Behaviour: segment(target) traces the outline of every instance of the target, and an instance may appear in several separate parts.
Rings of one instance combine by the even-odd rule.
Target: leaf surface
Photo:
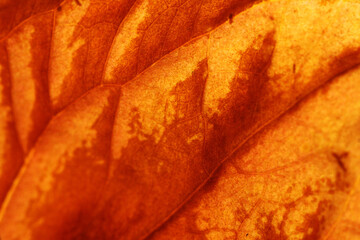
[[[1,177],[4,181],[1,196],[7,195],[1,209],[0,232],[3,239],[139,239],[147,237],[166,222],[165,227],[152,234],[151,238],[240,238],[250,231],[249,239],[304,239],[340,233],[334,226],[341,225],[356,188],[357,168],[348,168],[356,165],[357,134],[347,136],[344,132],[358,128],[357,103],[347,107],[349,100],[357,96],[356,71],[350,72],[334,81],[329,81],[360,64],[360,4],[344,1],[270,1],[249,7],[253,1],[123,1],[65,1],[57,9],[36,15],[14,29],[1,43],[1,81],[4,113],[1,117],[3,152]],[[343,199],[351,199],[345,208],[336,207]],[[326,93],[312,93],[319,88],[327,89]],[[224,163],[222,169],[212,175]]]
[[[358,97],[360,89],[359,77],[360,68],[358,67],[333,80],[298,104],[275,122],[271,123],[252,138],[231,158],[223,164],[203,188],[161,229],[154,233],[150,239],[316,239],[359,239],[359,204],[360,188],[358,175],[359,169],[359,138],[360,104],[352,101]]]

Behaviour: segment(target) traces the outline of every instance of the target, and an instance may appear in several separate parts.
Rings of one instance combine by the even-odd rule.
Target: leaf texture
[[[275,122],[270,124],[248,141],[234,156],[224,163],[203,188],[161,229],[149,239],[345,239],[359,239],[359,208],[358,204],[360,189],[358,177],[359,167],[359,133],[360,107],[359,102],[352,102],[358,96],[360,89],[359,79],[360,68],[358,67],[332,80],[321,89],[310,95],[303,101],[285,114]]]
[[[5,239],[178,239],[313,239],[357,238],[356,227],[360,220],[353,212],[357,210],[359,138],[358,65],[360,61],[360,4],[349,1],[269,1],[260,3],[253,1],[147,1],[135,0],[103,1],[67,1],[36,7],[5,5],[22,13],[14,19],[3,15],[10,27],[3,27],[4,39],[0,42],[1,98],[1,147],[0,196],[4,199],[0,214],[0,236]]]

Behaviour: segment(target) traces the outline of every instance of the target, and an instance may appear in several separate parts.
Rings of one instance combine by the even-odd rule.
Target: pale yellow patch
[[[187,139],[187,143],[190,144],[194,141],[199,140],[200,142],[203,138],[203,134],[202,133],[198,133],[198,134],[192,136]]]
[[[82,106],[82,110],[68,112],[64,111],[51,120],[47,128],[39,139],[37,147],[33,148],[28,155],[20,172],[7,196],[0,214],[1,222],[5,217],[8,221],[17,222],[16,231],[10,231],[14,235],[14,239],[27,239],[27,234],[30,234],[32,228],[30,225],[29,218],[26,214],[34,202],[39,205],[43,204],[47,201],[49,196],[47,192],[54,188],[55,178],[59,174],[64,171],[66,163],[75,159],[71,159],[77,149],[84,147],[91,147],[90,142],[97,137],[93,126],[96,122],[103,111],[104,106],[108,105],[107,98],[111,91],[103,91],[96,95],[94,94],[93,98],[98,97],[97,99],[92,99],[96,104]],[[24,182],[30,182],[37,188],[22,188]],[[17,213],[10,217],[6,215],[8,209],[12,209]],[[17,196],[22,195],[20,200]],[[8,228],[11,229],[11,224]]]
[[[298,230],[297,227],[300,223],[306,222],[307,218],[307,214],[313,214],[316,212],[319,202],[315,200],[316,201],[302,201],[297,204],[295,209],[293,209],[290,213],[288,217],[291,219],[286,222],[285,221],[284,229],[285,233],[289,236],[294,236],[294,239],[302,239],[304,235],[304,233]]]
[[[341,222],[341,212],[354,221],[358,221],[358,215],[351,216],[355,211],[354,206],[349,204],[349,198],[353,198],[354,190],[350,194],[341,191],[329,192],[330,188],[327,182],[336,183],[339,166],[331,156],[332,151],[349,151],[349,156],[343,160],[347,168],[347,177],[359,171],[359,154],[360,144],[358,140],[360,129],[360,104],[353,100],[360,90],[360,85],[357,80],[360,73],[360,68],[356,68],[334,81],[327,91],[320,91],[305,103],[299,106],[299,110],[295,113],[287,114],[281,118],[275,128],[269,128],[252,147],[250,151],[235,158],[236,165],[230,164],[226,166],[212,191],[205,194],[198,203],[197,208],[192,210],[197,216],[196,224],[199,230],[210,230],[216,228],[236,229],[239,237],[248,234],[247,239],[255,239],[260,236],[260,230],[256,224],[259,220],[266,224],[269,218],[260,216],[265,213],[274,215],[271,223],[276,233],[280,233],[280,224],[283,223],[285,234],[295,240],[304,238],[304,232],[298,230],[300,225],[308,220],[308,215],[316,214],[319,204],[323,201],[328,201],[333,204],[333,208],[319,214],[325,214],[328,227],[340,225],[331,219],[338,215]],[[233,211],[236,216],[245,221],[234,220],[229,211]],[[287,212],[286,205],[292,203],[293,207]],[[236,172],[234,165],[246,173]],[[357,179],[353,188],[359,188]],[[313,192],[309,195],[305,195],[305,190]],[[286,220],[282,222],[286,213],[288,214]],[[315,231],[310,226],[308,232]],[[257,199],[262,200],[256,205]],[[246,210],[239,213],[238,209]],[[344,109],[346,103],[351,103]]]
[[[235,200],[227,195],[228,193],[217,191],[216,197],[215,195],[209,196],[208,201],[201,201],[199,206],[194,211],[198,213],[195,222],[197,228],[201,231],[209,231],[210,235],[206,237],[216,236],[218,235],[217,231],[211,229],[238,229],[242,223],[241,218],[245,216],[245,212],[242,212],[242,216],[237,213],[238,205],[234,203],[240,200]],[[221,179],[216,187],[217,189],[221,189],[228,184],[231,179]],[[251,207],[247,202],[247,200],[243,201],[241,200],[243,203],[244,210],[250,211]],[[241,191],[235,189],[231,195],[231,196],[238,195],[242,195]],[[217,201],[217,199],[221,199],[221,201]],[[234,168],[234,174],[236,171]]]
[[[217,231],[213,230],[215,231],[211,231],[205,235],[208,240],[219,240],[234,239],[235,235],[235,231],[227,230],[229,231]]]
[[[176,102],[176,99],[175,95],[171,95],[168,99],[168,103],[167,101],[166,106],[165,116],[166,124],[170,124],[175,120],[176,114],[175,106]]]
[[[92,148],[91,142],[96,138],[97,134],[96,130],[92,129],[91,127],[97,119],[97,116],[101,114],[101,109],[99,108],[96,115],[95,112],[86,118],[80,116],[72,120],[73,125],[71,129],[75,130],[67,133],[71,135],[69,136],[66,144],[58,143],[56,147],[54,147],[57,153],[53,152],[58,156],[58,161],[53,161],[53,164],[49,163],[47,169],[48,173],[55,173],[53,174],[46,174],[39,185],[39,188],[44,192],[49,191],[53,187],[54,179],[54,175],[58,175],[62,173],[65,169],[68,160],[72,159],[76,150],[83,147],[88,148]]]
[[[260,10],[257,14],[258,16],[256,23],[248,17],[248,12],[237,16],[233,19],[234,23],[230,25],[226,24],[223,25],[210,34],[210,38],[208,48],[208,54],[209,72],[206,84],[204,98],[204,110],[206,114],[211,115],[222,111],[218,106],[220,100],[226,97],[230,90],[230,85],[238,73],[239,66],[241,61],[242,54],[245,54],[248,48],[259,48],[259,44],[253,44],[256,39],[261,42],[261,37],[259,40],[259,33],[264,37],[269,32],[273,30],[273,26],[268,17],[264,17]]]
[[[159,174],[164,165],[164,163],[165,162],[161,161],[157,164],[157,171]]]
[[[197,68],[201,60],[205,59],[206,55],[206,47],[207,37],[203,37],[192,43],[178,49],[156,63],[123,87],[122,95],[120,101],[114,126],[114,131],[112,145],[112,153],[114,158],[120,158],[122,149],[127,146],[129,139],[135,137],[145,141],[147,135],[151,135],[157,144],[162,136],[166,125],[172,124],[175,119],[175,111],[170,109],[176,109],[169,100],[174,99],[172,91],[176,85],[190,77]],[[136,109],[141,127],[137,126],[134,133],[129,133],[132,131],[130,125],[133,120],[134,114],[133,109]]]
[[[207,230],[209,227],[210,226],[208,221],[204,220],[206,219],[202,217],[198,217],[195,222],[198,229],[201,230]]]
[[[3,169],[2,167],[4,163],[7,159],[4,157],[7,146],[7,138],[8,124],[12,119],[11,114],[11,110],[10,106],[6,106],[2,101],[4,88],[2,84],[0,84],[0,177],[2,174]],[[2,71],[4,71],[3,67],[4,66],[0,65],[0,82],[2,82],[1,75],[2,77]]]
[[[125,67],[128,62],[128,58],[133,55],[137,56],[138,47],[136,48],[133,47],[133,43],[139,41],[144,30],[141,27],[146,17],[149,15],[148,10],[149,1],[146,0],[130,14],[127,15],[119,27],[118,32],[115,38],[109,54],[107,64],[105,68],[105,82],[111,81],[114,78],[113,73],[116,68],[121,67]]]
[[[62,93],[64,84],[66,84],[67,78],[71,71],[78,70],[72,68],[73,61],[77,51],[86,43],[86,39],[76,36],[75,30],[81,26],[79,24],[85,15],[90,5],[90,1],[82,1],[82,5],[78,6],[75,1],[71,1],[69,5],[64,5],[61,12],[56,12],[55,27],[53,34],[51,54],[51,59],[49,69],[49,83],[50,97],[55,105],[57,104]]]
[[[34,77],[32,73],[31,63],[34,57],[31,51],[31,42],[34,36],[34,26],[30,25],[24,25],[24,27],[9,38],[7,42],[7,46],[9,54],[9,62],[11,74],[11,82],[12,86],[11,91],[14,112],[17,131],[19,135],[21,145],[26,151],[28,148],[28,137],[33,128],[32,112],[35,104],[36,96],[35,81],[38,81]]]
[[[298,89],[307,84],[315,77],[321,77],[313,70],[324,69],[328,68],[329,60],[332,61],[334,55],[339,55],[347,46],[360,47],[360,17],[358,13],[360,10],[360,4],[349,3],[348,1],[337,1],[332,4],[324,4],[323,1],[310,1],[296,0],[294,1],[281,1],[273,3],[280,6],[276,8],[272,7],[269,11],[275,19],[276,23],[276,47],[273,54],[272,64],[268,71],[269,77],[278,76],[283,76],[270,82],[271,90],[276,94],[283,92],[288,92],[288,94],[293,94],[289,89],[293,88]],[[295,67],[295,74],[292,72]],[[334,10],[341,9],[341,11]]]

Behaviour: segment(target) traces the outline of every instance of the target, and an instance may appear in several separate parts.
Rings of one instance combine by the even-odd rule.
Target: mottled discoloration
[[[258,1],[250,0],[244,0],[240,1],[234,0],[227,1],[221,0],[204,0],[200,1],[196,0],[167,1],[166,3],[160,1],[150,4],[148,0],[143,0],[135,3],[126,19],[123,21],[118,30],[119,34],[115,38],[108,57],[108,64],[105,71],[105,81],[109,83],[125,83],[133,78],[162,57],[194,38],[198,36],[206,33],[225,22],[230,12],[236,14],[248,8]],[[126,58],[126,63],[121,60]],[[144,16],[144,20],[139,22]]]
[[[202,167],[201,157],[204,127],[203,119],[201,115],[202,95],[207,75],[207,63],[206,59],[200,62],[188,78],[178,82],[167,92],[162,93],[164,98],[169,101],[164,105],[154,105],[162,110],[163,120],[160,124],[164,127],[159,139],[154,139],[154,131],[150,135],[143,125],[150,121],[145,121],[144,109],[133,107],[131,111],[132,120],[129,124],[129,133],[133,136],[127,141],[127,145],[123,148],[120,156],[111,168],[109,180],[102,200],[90,227],[84,230],[88,239],[111,238],[117,238],[125,234],[129,234],[129,239],[136,238],[146,234],[150,229],[154,228],[156,223],[167,217],[168,212],[177,207],[178,203],[185,200],[186,193],[204,180],[207,176]],[[165,117],[168,113],[169,105],[173,105],[172,117],[170,123]],[[167,206],[161,211],[151,207],[152,204]],[[187,141],[190,136],[198,136],[191,141]],[[114,195],[114,191],[119,191],[124,193]],[[123,208],[118,208],[118,204],[123,204]],[[137,89],[128,88],[133,92]],[[124,216],[128,221],[123,221]],[[121,118],[121,112],[118,113]]]
[[[11,88],[11,82],[9,65],[8,56],[8,52],[4,43],[0,43],[0,113],[0,153],[0,205],[1,205],[7,193],[23,162],[23,151],[20,144],[16,130],[12,107]]]
[[[5,208],[14,210],[15,214],[1,212],[1,218],[7,220],[0,223],[2,237],[10,239],[69,239],[87,223],[96,204],[100,197],[107,178],[111,159],[109,148],[112,130],[114,112],[118,103],[119,89],[115,87],[100,87],[95,89],[53,118],[31,152],[27,157],[24,168],[18,177],[16,184],[9,194],[15,201],[5,203]],[[30,189],[26,183],[33,180],[35,187]],[[15,227],[17,231],[11,231]],[[51,162],[47,161],[52,158]]]
[[[358,157],[352,157],[358,154],[358,128],[360,104],[347,104],[360,89],[358,79],[360,68],[355,69],[326,85],[326,91],[320,90],[311,95],[281,118],[256,135],[238,151],[236,155],[223,164],[203,189],[160,230],[153,235],[151,239],[166,239],[170,236],[174,239],[210,239],[222,229],[235,232],[237,237],[231,239],[260,239],[316,239],[334,234],[334,229],[341,227],[335,233],[348,239],[357,236],[353,230],[356,225],[343,222],[343,216],[352,215],[349,211],[355,211],[357,205],[350,200],[358,196],[358,184],[356,180],[356,174],[358,167]],[[347,106],[347,111],[341,110],[343,105]],[[348,131],[355,132],[351,135]]]
[[[167,222],[162,229],[149,238],[169,239],[259,239],[312,239],[333,234],[333,226],[351,227],[337,224],[344,219],[355,224],[358,220],[346,210],[358,210],[355,203],[359,185],[356,174],[359,170],[359,121],[360,103],[352,100],[359,94],[358,72],[354,71],[324,87],[324,83],[360,63],[360,28],[359,5],[344,0],[322,5],[320,1],[267,1],[238,14],[255,1],[231,0],[175,1],[121,0],[114,1],[70,0],[63,3],[60,11],[54,9],[48,12],[28,20],[3,39],[7,45],[1,52],[8,55],[0,57],[2,82],[6,102],[11,91],[15,101],[0,105],[6,113],[1,122],[10,125],[4,139],[17,142],[9,109],[13,109],[17,126],[28,126],[17,132],[27,153],[25,164],[16,179],[1,210],[0,235],[7,239],[143,239]],[[20,81],[29,85],[27,106],[21,112]],[[9,86],[11,67],[16,74],[26,76],[13,82],[20,85]],[[16,165],[7,181],[11,182],[18,169]],[[324,90],[305,98],[308,94],[320,87]],[[8,62],[11,58],[20,60],[18,65]],[[14,41],[17,33],[22,36],[18,42]],[[223,167],[211,176],[223,162]]]
[[[261,40],[255,40],[252,46],[244,52],[240,53],[241,57],[236,77],[231,83],[229,92],[226,97],[220,100],[218,108],[221,110],[221,114],[215,114],[208,120],[208,124],[212,127],[208,130],[208,136],[205,145],[204,157],[205,161],[204,164],[208,171],[212,171],[219,163],[223,159],[232,152],[237,145],[246,138],[249,133],[257,126],[255,124],[260,125],[259,117],[266,119],[269,117],[261,115],[261,99],[266,93],[265,85],[268,80],[267,71],[271,63],[271,59],[274,47],[275,47],[274,32],[270,32]]]
[[[183,46],[173,53],[146,71],[131,82],[123,86],[123,93],[116,118],[112,146],[112,152],[115,159],[121,156],[122,149],[128,147],[128,140],[134,137],[142,139],[140,135],[136,135],[132,128],[132,120],[135,114],[133,110],[135,108],[138,110],[136,119],[142,122],[142,132],[154,138],[156,144],[161,140],[166,127],[188,121],[196,117],[200,117],[201,104],[198,99],[202,99],[203,89],[200,90],[207,78],[207,68],[200,71],[196,71],[197,68],[206,64],[207,51],[206,47],[207,37],[203,37],[196,42]],[[184,89],[179,82],[187,79],[198,82],[190,84],[189,89]],[[192,137],[191,134],[186,137]],[[202,50],[198,51],[199,47]]]
[[[32,25],[28,25],[20,31],[13,37],[8,40],[7,47],[9,52],[10,68],[12,84],[11,92],[13,100],[14,118],[15,116],[17,130],[19,134],[20,141],[25,152],[29,150],[28,141],[29,133],[33,130],[34,124],[31,117],[34,107],[36,95],[35,84],[35,80],[32,74],[32,70],[30,63],[32,59],[31,50],[31,41],[35,30]],[[17,97],[22,94],[21,98]],[[16,44],[20,42],[22,44]]]
[[[16,125],[19,136],[20,142],[25,153],[29,151],[48,122],[52,115],[48,91],[48,78],[47,74],[48,70],[49,54],[52,28],[43,27],[42,24],[46,26],[52,23],[52,13],[37,16],[32,18],[13,32],[7,41],[7,48],[9,52],[10,73],[12,84],[11,95],[12,93],[12,103]]]

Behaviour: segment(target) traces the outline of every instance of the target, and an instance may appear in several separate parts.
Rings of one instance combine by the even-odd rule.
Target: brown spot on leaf
[[[329,207],[329,202],[325,200],[321,201],[320,201],[316,210],[314,213],[305,215],[305,220],[302,225],[303,226],[299,227],[300,232],[301,232],[305,233],[303,239],[306,240],[314,240],[319,239],[324,229],[323,229],[325,225],[325,217],[324,212],[325,214]]]
[[[226,97],[220,101],[219,108],[222,114],[216,114],[209,120],[209,124],[213,125],[213,128],[209,135],[205,144],[205,150],[204,155],[206,169],[212,171],[219,163],[223,159],[240,143],[253,128],[258,119],[261,108],[260,101],[262,95],[265,90],[265,84],[268,80],[267,71],[270,65],[273,51],[275,45],[274,32],[271,32],[264,37],[260,49],[250,48],[243,53],[240,61],[238,73],[236,77],[231,83],[230,87],[231,91]]]
[[[82,6],[81,2],[79,1],[81,0],[75,0],[75,1],[78,6]]]
[[[103,73],[108,55],[113,41],[116,36],[117,29],[128,13],[135,0],[127,0],[126,3],[113,1],[109,3],[105,1],[95,2],[90,3],[83,18],[78,22],[71,36],[68,36],[69,41],[67,47],[72,48],[79,40],[84,43],[73,53],[72,58],[71,71],[64,77],[59,96],[56,100],[52,99],[54,112],[59,112],[70,103],[81,96],[86,92],[102,83],[103,77]],[[56,14],[55,29],[61,32],[61,28],[67,29],[66,24],[61,26],[60,22],[61,16],[66,11]],[[75,3],[79,9],[81,5],[81,0],[74,0],[68,3]],[[61,7],[64,9],[68,8],[67,2]],[[56,43],[61,46],[58,41]],[[70,23],[73,20],[69,19]]]
[[[273,225],[273,221],[275,213],[276,212],[271,212],[267,213],[261,214],[257,221],[256,225],[257,231],[260,235],[260,237],[256,239],[258,240],[286,240],[289,238],[288,237],[285,233],[282,227],[279,228]]]
[[[132,227],[130,235],[136,238],[140,235],[146,234],[157,222],[164,218],[184,201],[187,195],[191,193],[207,177],[206,173],[202,168],[201,154],[202,150],[204,126],[201,114],[202,96],[207,75],[207,60],[203,59],[190,77],[183,81],[179,81],[167,95],[170,100],[175,99],[172,103],[174,120],[168,124],[165,118],[161,124],[165,128],[159,140],[154,139],[154,134],[147,134],[143,126],[144,116],[139,107],[132,107],[131,116],[132,120],[129,124],[130,130],[135,136],[129,139],[127,146],[122,150],[121,157],[115,161],[110,171],[110,177],[103,198],[95,212],[95,216],[88,227],[80,232],[91,239],[107,238],[111,239],[120,237]],[[153,204],[165,206],[162,210],[152,208]],[[189,136],[195,136],[200,135],[200,139],[189,140]],[[166,111],[166,106],[159,106]],[[124,206],[119,208],[119,203]]]
[[[344,159],[348,156],[348,152],[344,152],[340,153],[333,152],[331,153],[332,155],[335,159],[340,168],[345,172],[347,172],[347,169],[344,163]]]
[[[233,22],[233,15],[234,14],[230,13],[228,19],[229,17],[229,23],[232,24]]]
[[[317,78],[325,80],[334,79],[349,70],[356,66],[360,60],[360,48],[348,47],[350,48],[346,48],[336,57],[331,58],[329,62],[328,63],[328,68],[319,69],[315,72],[314,76],[318,77]],[[325,92],[329,89],[330,85],[329,84],[324,86],[320,91]]]

